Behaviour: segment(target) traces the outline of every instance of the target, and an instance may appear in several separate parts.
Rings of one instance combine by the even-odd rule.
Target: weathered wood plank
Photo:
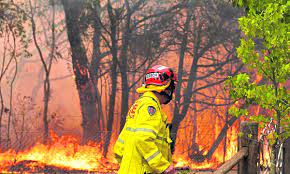
[[[243,147],[240,151],[235,154],[231,159],[226,162],[213,173],[214,174],[224,174],[228,172],[242,159],[248,156],[248,147]]]
[[[248,156],[245,158],[239,161],[239,168],[238,173],[241,174],[256,174],[257,172],[257,165],[259,152],[258,147],[258,123],[245,121],[240,123],[240,130],[243,134],[239,139],[239,149],[241,149],[244,147],[248,147]]]
[[[284,155],[284,165],[283,163],[284,169],[284,173],[286,174],[290,174],[290,138],[289,138],[285,141],[284,146],[284,152],[285,150]]]

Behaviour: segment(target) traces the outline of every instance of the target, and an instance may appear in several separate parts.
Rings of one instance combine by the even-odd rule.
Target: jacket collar
[[[147,97],[145,96],[153,98],[157,103],[160,108],[161,108],[161,105],[159,100],[153,92],[149,91],[147,93],[146,91],[143,95],[143,96]]]

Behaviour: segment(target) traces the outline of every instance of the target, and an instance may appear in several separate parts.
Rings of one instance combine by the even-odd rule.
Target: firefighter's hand
[[[175,170],[173,165],[171,165],[162,173],[165,174],[177,174],[176,170]]]

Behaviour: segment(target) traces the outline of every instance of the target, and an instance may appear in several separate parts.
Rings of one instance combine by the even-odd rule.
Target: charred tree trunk
[[[91,140],[93,141],[97,141],[98,133],[99,128],[97,122],[98,122],[96,108],[96,101],[94,87],[93,89],[92,84],[87,84],[87,85],[79,87],[78,86],[78,90],[80,98],[81,107],[82,117],[83,137],[83,142],[87,142]]]
[[[118,56],[117,33],[117,20],[110,2],[109,0],[107,8],[110,20],[111,36],[110,34],[112,45],[111,52],[112,56],[111,71],[111,92],[109,102],[109,111],[108,115],[107,128],[108,134],[105,141],[104,152],[104,156],[108,155],[107,154],[110,141],[112,132],[112,128],[114,120],[115,103],[117,86],[117,70]]]
[[[184,25],[184,29],[183,36],[180,48],[179,58],[178,73],[178,81],[176,90],[175,94],[176,98],[174,108],[174,118],[177,117],[179,117],[180,113],[179,114],[180,108],[181,90],[181,85],[183,82],[182,78],[183,74],[184,57],[185,57],[187,47],[188,39],[188,32],[190,28],[191,14],[190,10],[188,10],[187,13],[186,21]],[[173,124],[173,127],[177,127],[178,126],[177,124]]]
[[[126,116],[128,111],[129,93],[128,79],[127,74],[127,67],[126,69],[122,69],[121,71],[122,85],[122,97],[121,112],[121,116],[120,131],[123,128],[126,120]],[[124,67],[127,66],[126,64]]]
[[[191,99],[193,94],[192,91],[194,83],[196,79],[197,73],[197,63],[199,59],[199,57],[197,54],[197,48],[195,48],[195,55],[192,61],[191,69],[190,70],[190,74],[185,91],[183,97],[183,106],[180,113],[179,111],[180,111],[180,107],[177,109],[179,109],[178,114],[176,115],[174,115],[174,117],[172,121],[173,126],[172,129],[172,133],[176,136],[178,132],[178,128],[180,124],[185,117],[191,103]],[[196,45],[201,44],[200,43],[200,39],[198,38],[197,38],[199,41],[197,41]],[[177,136],[173,137],[173,141],[176,141],[176,137]],[[194,46],[196,47],[198,46]]]
[[[176,137],[178,132],[178,128],[180,124],[186,115],[190,104],[190,102],[192,95],[192,89],[197,73],[197,66],[198,59],[199,59],[197,54],[198,52],[197,50],[200,42],[200,38],[197,36],[198,32],[197,31],[193,32],[195,33],[194,56],[191,67],[190,72],[190,76],[187,83],[187,87],[183,95],[183,106],[181,110],[181,105],[180,101],[181,97],[181,89],[183,71],[183,63],[186,51],[187,51],[188,37],[188,33],[190,29],[190,21],[191,23],[193,13],[192,9],[188,9],[186,22],[185,25],[185,31],[186,33],[183,38],[181,47],[180,52],[179,68],[178,73],[178,77],[181,81],[178,85],[177,88],[176,99],[177,97],[177,103],[175,106],[174,112],[174,116],[172,122],[173,125],[172,130],[173,135],[176,135],[173,137],[173,141],[176,141]]]
[[[100,2],[98,1],[95,2],[93,10],[98,14],[94,17],[93,26],[94,26],[93,45],[93,49],[92,62],[90,68],[90,73],[92,77],[92,82],[94,87],[94,91],[96,92],[97,114],[97,120],[96,125],[99,129],[100,130],[106,126],[104,125],[103,124],[103,117],[102,102],[101,97],[98,88],[99,75],[98,77],[99,72],[99,68],[101,60],[100,39],[101,35],[100,6]],[[99,143],[101,140],[100,134],[99,133],[96,138]]]
[[[227,136],[227,131],[226,129],[224,140],[224,148],[223,146],[224,153],[223,158],[223,162],[225,162],[227,153],[227,140],[228,134]],[[229,115],[230,114],[226,113],[226,117],[225,124],[227,124],[229,116]],[[226,110],[228,111],[228,109]]]
[[[224,43],[228,41],[227,36],[221,37],[216,36],[223,33],[214,33],[214,31],[224,31],[222,30],[217,30],[223,26],[222,21],[217,21],[216,18],[217,13],[209,14],[209,8],[208,6],[213,4],[207,4],[207,2],[198,1],[198,3],[193,5],[197,7],[188,8],[188,11],[191,10],[192,16],[191,18],[186,20],[191,20],[191,24],[192,32],[189,28],[188,32],[191,33],[186,37],[190,37],[187,40],[183,39],[181,44],[180,51],[179,69],[178,76],[179,80],[182,80],[182,70],[184,55],[186,53],[192,57],[191,65],[188,77],[185,84],[186,85],[185,89],[181,93],[181,84],[183,83],[178,84],[176,94],[176,102],[174,112],[174,116],[172,122],[173,125],[172,130],[173,136],[178,134],[178,128],[180,124],[186,116],[188,111],[193,103],[192,99],[196,92],[206,89],[210,89],[210,88],[223,83],[226,79],[226,77],[222,80],[217,81],[212,83],[208,81],[208,84],[201,87],[193,88],[197,82],[206,81],[216,73],[220,71],[229,63],[234,60],[231,49],[225,47]],[[212,55],[212,63],[208,63],[204,64],[200,63],[204,60],[209,60],[205,54],[217,47],[223,47],[228,50],[227,54],[222,62],[215,63],[220,57]],[[215,25],[208,25],[207,21],[211,21],[216,19]],[[206,75],[200,75],[202,70]],[[176,136],[172,138],[174,142],[176,139]],[[209,72],[204,69],[209,68]],[[186,22],[183,27],[186,28]],[[232,75],[237,72],[231,72]],[[214,68],[214,70],[210,70],[210,68]],[[187,47],[192,49],[186,49]],[[186,14],[189,16],[191,14]]]
[[[91,140],[95,141],[96,140],[98,128],[97,124],[98,120],[98,116],[96,110],[96,101],[97,103],[96,95],[97,91],[94,87],[89,75],[88,64],[88,60],[85,49],[82,42],[81,35],[81,30],[79,21],[80,13],[82,7],[84,2],[76,0],[62,0],[63,7],[64,7],[66,22],[68,38],[71,47],[72,55],[72,60],[75,77],[75,80],[78,91],[80,101],[82,117],[83,138],[83,142],[87,142],[87,141]]]
[[[133,85],[132,88],[131,92],[132,91],[133,91],[131,99],[131,103],[135,103],[134,102],[136,99],[136,95],[135,93],[136,89],[136,85]],[[133,58],[133,60],[132,69],[135,70],[137,65],[136,66],[137,62],[137,57],[135,55],[137,54],[133,52],[132,54],[134,55]],[[133,82],[136,82],[136,71],[133,71],[131,77]],[[121,132],[121,129],[120,130]]]
[[[183,76],[183,70],[184,60],[187,48],[188,40],[188,32],[190,29],[190,25],[192,14],[191,10],[189,9],[187,12],[186,21],[184,25],[184,29],[183,36],[180,48],[179,58],[178,73],[178,82],[175,97],[176,95],[176,99],[174,107],[174,116],[172,122],[172,138],[173,142],[176,142],[176,138],[179,125],[181,121],[180,122],[179,118],[182,114],[181,112],[180,114],[181,107],[180,103],[181,99],[181,86],[183,82],[182,78]]]
[[[199,146],[196,141],[197,137],[196,138],[197,134],[197,119],[198,113],[197,115],[198,110],[197,105],[195,102],[193,105],[193,110],[194,110],[192,123],[193,125],[192,132],[193,130],[192,135],[193,133],[192,138],[192,144],[190,150],[189,156],[190,158],[196,160],[194,161],[198,161],[203,160],[204,156],[203,158],[202,153],[203,151],[200,150]],[[194,98],[195,101],[196,99],[196,97],[192,97]]]
[[[230,117],[232,118],[228,120],[223,127],[213,144],[206,155],[206,158],[211,159],[212,156],[215,151],[219,145],[225,137],[227,131],[229,127],[231,127],[235,122],[235,121],[239,119],[239,117]]]
[[[122,95],[121,114],[121,118],[120,129],[121,131],[124,126],[125,122],[127,113],[128,112],[129,92],[128,75],[127,77],[128,65],[128,60],[127,62],[128,53],[127,55],[128,48],[131,32],[130,26],[131,20],[131,12],[128,0],[125,0],[125,4],[127,11],[126,24],[124,29],[122,41],[121,60],[121,65],[120,69],[122,82]]]

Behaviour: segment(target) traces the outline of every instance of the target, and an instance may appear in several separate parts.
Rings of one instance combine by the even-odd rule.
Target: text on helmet
[[[147,76],[145,77],[146,79],[155,78],[159,78],[159,73],[150,73],[145,75]]]

